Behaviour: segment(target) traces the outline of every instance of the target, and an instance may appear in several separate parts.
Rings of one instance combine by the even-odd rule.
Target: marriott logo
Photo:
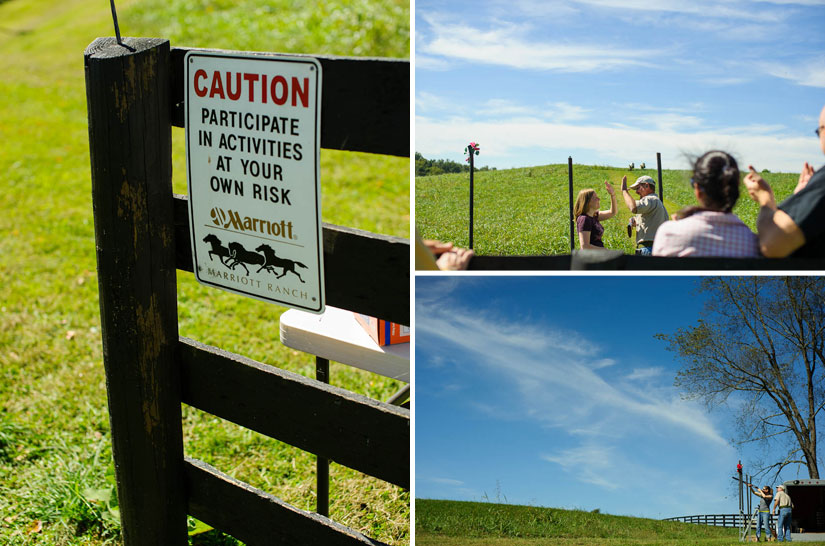
[[[225,211],[218,207],[214,207],[211,211],[211,217],[214,225],[226,229],[242,233],[250,232],[254,232],[290,240],[294,240],[296,237],[293,233],[293,228],[292,221],[284,221],[286,220],[275,221],[247,216],[242,216],[239,212],[231,210]]]

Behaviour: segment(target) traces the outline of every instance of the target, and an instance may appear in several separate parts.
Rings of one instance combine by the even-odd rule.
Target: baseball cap
[[[650,185],[655,188],[655,181],[649,176],[645,175],[638,178],[629,188],[634,189],[640,185],[640,184],[645,183]]]

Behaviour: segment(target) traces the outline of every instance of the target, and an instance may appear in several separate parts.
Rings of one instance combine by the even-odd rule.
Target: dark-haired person
[[[663,223],[657,231],[652,254],[659,256],[710,256],[733,257],[760,257],[757,235],[735,215],[731,212],[739,197],[739,168],[734,158],[723,151],[710,151],[698,158],[694,165],[691,183],[699,206],[688,207],[676,214],[676,220]]]
[[[770,539],[771,534],[769,524],[771,507],[770,506],[773,496],[771,487],[766,485],[759,489],[751,484],[747,484],[755,495],[759,496],[761,500],[758,506],[758,516],[756,530],[756,541],[760,541],[761,529],[764,529],[766,534],[766,542]]]
[[[806,162],[800,175],[799,182],[792,195],[777,206],[773,190],[751,165],[744,181],[751,198],[760,205],[757,226],[761,252],[768,257],[785,257],[820,258],[825,257],[825,200],[825,166],[814,172],[812,167]],[[819,139],[821,149],[825,154],[825,106],[820,114],[816,135]]]
[[[638,201],[631,196],[627,186],[627,177],[623,176],[621,183],[622,196],[626,205],[635,216],[631,218],[631,222],[636,228],[636,255],[651,255],[656,232],[660,226],[669,219],[667,211],[663,203],[655,193],[655,182],[651,177],[646,175],[638,178],[630,187],[639,197]]]
[[[600,200],[594,189],[584,189],[579,192],[574,207],[574,212],[581,249],[604,249],[602,238],[604,229],[600,222],[616,215],[617,211],[615,192],[611,184],[605,180],[605,186],[611,200],[611,210],[599,211]]]

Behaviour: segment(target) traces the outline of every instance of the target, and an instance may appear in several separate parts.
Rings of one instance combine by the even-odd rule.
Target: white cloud
[[[627,380],[642,380],[649,379],[661,376],[663,373],[663,369],[660,367],[654,367],[650,368],[637,368],[633,370],[631,374],[627,376]]]
[[[674,396],[668,397],[652,391],[643,395],[601,377],[598,371],[604,368],[604,359],[599,357],[600,348],[578,333],[539,327],[530,323],[509,323],[498,317],[463,310],[450,305],[447,311],[443,301],[426,306],[417,302],[417,343],[451,343],[460,352],[471,355],[475,368],[472,372],[489,374],[505,388],[517,393],[515,404],[527,414],[550,426],[582,430],[602,421],[610,423],[610,435],[646,433],[650,427],[661,426],[683,431],[712,444],[727,445],[702,409]]]
[[[505,116],[513,117],[514,116],[534,116],[538,114],[537,110],[533,107],[522,105],[506,99],[489,99],[476,107],[476,113],[481,116],[488,116],[492,117]]]
[[[427,481],[444,485],[459,486],[464,485],[463,481],[447,478],[434,477],[432,478],[428,478]]]
[[[626,116],[625,121],[635,121],[644,126],[651,127],[658,131],[669,131],[698,128],[705,125],[704,121],[699,117],[692,115],[688,115],[672,112],[665,112],[661,113],[653,113],[638,115],[630,115]]]
[[[449,111],[454,107],[451,101],[446,100],[439,96],[425,91],[416,91],[415,100],[416,111],[421,113],[430,112],[438,112]]]
[[[607,476],[611,473],[615,473],[615,460],[616,456],[611,447],[602,445],[588,445],[564,450],[552,454],[542,455],[543,460],[560,465],[565,471],[577,476],[579,480],[610,490],[616,490],[620,485],[613,479]]]
[[[464,24],[441,23],[431,16],[423,15],[424,20],[430,25],[430,37],[417,45],[417,52],[476,63],[504,66],[523,69],[552,70],[567,72],[588,72],[617,69],[628,65],[648,65],[647,59],[660,55],[662,51],[624,49],[608,46],[542,42],[526,38],[531,29],[528,24],[521,25],[500,23],[487,31]],[[418,65],[418,57],[416,57],[416,68],[425,68]]]
[[[519,155],[523,149],[540,150],[542,157],[576,155],[576,151],[586,150],[594,157],[593,164],[620,165],[661,152],[666,168],[688,168],[688,163],[682,159],[690,155],[697,156],[711,149],[722,149],[732,154],[743,167],[752,164],[760,170],[766,168],[775,172],[798,172],[805,161],[819,163],[822,153],[814,137],[789,135],[777,125],[721,128],[708,128],[704,130],[686,131],[687,127],[676,125],[677,116],[664,116],[658,117],[660,128],[625,125],[618,127],[547,122],[537,118],[528,120],[483,120],[470,121],[459,118],[438,119],[422,116],[416,118],[416,149],[426,157],[452,157],[458,143],[464,142],[470,136],[483,145],[484,160],[488,165],[503,168],[515,166],[510,157]],[[555,162],[538,159],[531,163],[522,163],[517,166],[529,166]],[[688,116],[681,120],[696,130],[698,124]],[[648,120],[652,122],[658,118],[652,115]]]
[[[769,63],[761,63],[761,69],[766,73],[776,77],[792,81],[802,86],[819,87],[825,88],[825,56],[811,59],[803,63],[791,64]]]
[[[741,2],[730,2],[726,4],[721,4],[717,2],[697,1],[685,2],[681,0],[660,0],[654,3],[647,0],[577,0],[579,3],[601,8],[608,8],[616,10],[631,10],[645,13],[656,12],[688,14],[704,19],[705,18],[760,21],[765,22],[775,22],[779,17],[775,12],[756,10],[752,5],[746,5]]]
[[[415,59],[415,69],[424,69],[441,72],[449,70],[453,67],[453,63],[449,60],[428,55],[422,55],[417,52]]]

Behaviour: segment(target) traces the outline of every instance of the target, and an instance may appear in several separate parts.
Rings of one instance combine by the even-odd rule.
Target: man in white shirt
[[[778,485],[776,494],[774,498],[773,511],[775,515],[778,507],[779,513],[778,520],[776,525],[777,529],[777,537],[778,541],[791,541],[791,513],[793,505],[790,496],[786,493],[783,485]]]

